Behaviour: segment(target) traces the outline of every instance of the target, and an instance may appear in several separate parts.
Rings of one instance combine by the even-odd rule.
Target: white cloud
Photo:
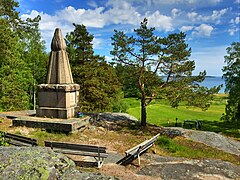
[[[105,56],[105,60],[108,62],[111,62],[113,58],[113,56]]]
[[[172,9],[171,13],[173,18],[175,18],[181,14],[181,10],[175,8],[173,9]]]
[[[180,29],[180,31],[184,32],[192,30],[194,27],[195,26],[182,26]]]
[[[192,21],[194,22],[198,21],[207,22],[211,21],[209,22],[216,22],[214,23],[219,24],[221,21],[220,20],[225,13],[230,9],[226,8],[224,9],[222,9],[218,11],[217,10],[213,10],[211,15],[207,16],[197,14],[199,13],[193,12],[187,13],[188,18]]]
[[[42,16],[41,17],[41,20],[39,24],[39,27],[43,34],[44,34],[44,31],[52,31],[57,27],[61,27],[65,25],[61,23],[61,22],[57,16],[52,16],[45,13],[36,11],[37,10],[32,10],[30,14],[25,14],[21,15],[21,17],[22,19],[33,18],[37,16],[38,15]],[[49,36],[51,36],[50,34]],[[66,28],[66,25],[65,26]]]
[[[94,37],[93,42],[93,48],[96,49],[101,49],[102,41],[104,41],[100,38],[98,38]]]
[[[197,17],[198,17],[198,13],[194,12],[189,12],[191,13],[187,13],[188,18],[192,21],[196,21]]]
[[[240,22],[240,17],[236,17],[235,22],[235,24],[239,24]]]
[[[218,19],[222,17],[229,9],[227,8],[223,9],[219,10],[221,11],[214,10],[211,17],[212,20]]]
[[[240,30],[238,29],[240,29],[238,24],[240,23],[240,19],[238,16],[234,19],[231,19],[230,22],[230,29],[228,29],[229,35],[232,36],[237,32]]]
[[[96,2],[92,0],[91,0],[87,2],[88,5],[94,8],[97,8],[98,6]]]
[[[128,2],[122,1],[111,0],[106,4],[108,8],[100,7],[93,9],[75,9],[74,7],[70,6],[58,11],[53,15],[49,15],[44,13],[33,10],[30,14],[23,14],[21,18],[34,17],[39,14],[42,18],[42,21],[40,23],[40,29],[45,30],[54,29],[55,26],[59,25],[61,26],[66,25],[70,26],[74,23],[79,24],[83,24],[88,27],[98,28],[102,28],[108,25],[115,24],[128,24],[136,26],[146,17],[149,19],[149,25],[160,29],[164,31],[170,31],[173,29],[172,22],[172,17],[161,14],[159,11],[152,12],[152,13],[148,12],[142,15],[130,4]],[[180,11],[176,9],[172,11],[176,14]]]
[[[127,2],[123,1],[109,1],[106,5],[112,7],[104,13],[104,17],[106,22],[106,24],[128,24],[137,25],[142,19],[142,18],[139,12],[137,12],[137,10]]]
[[[235,32],[239,31],[237,30],[239,29],[228,29],[229,35],[232,36],[236,33]]]
[[[211,34],[214,29],[212,26],[206,24],[202,24],[196,27],[197,26],[182,26],[179,30],[184,32],[188,31],[192,31],[192,37],[190,37],[190,41],[194,36],[211,36]]]
[[[147,19],[148,17],[149,22],[149,26],[154,27],[161,30],[168,31],[172,31],[173,29],[172,18],[168,16],[163,15],[158,11],[153,12],[155,13],[148,15],[150,14],[146,14]]]
[[[183,4],[198,5],[203,5],[202,0],[151,0],[156,4]],[[203,3],[208,4],[216,4],[222,1],[220,0],[209,0]]]
[[[104,8],[102,7],[96,8],[92,10],[92,9],[87,10],[83,9],[75,9],[74,7],[70,6],[65,8],[64,9],[57,12],[56,15],[57,16],[58,16],[61,21],[65,21],[69,23],[83,24],[88,27],[94,27],[101,28],[105,25],[105,21],[103,16],[103,12]]]
[[[211,36],[211,34],[214,28],[211,26],[206,24],[202,24],[199,26],[194,28],[194,31],[192,33],[193,37],[194,35],[201,36]]]
[[[106,5],[106,7],[99,7],[91,9],[77,9],[71,6],[66,7],[53,13],[52,15],[34,10],[26,14],[22,14],[21,17],[23,19],[29,18],[33,18],[40,14],[41,20],[39,26],[43,38],[47,43],[47,47],[48,47],[52,37],[55,28],[61,28],[64,36],[69,32],[73,31],[74,27],[73,28],[72,23],[83,24],[87,27],[98,28],[102,28],[108,25],[117,24],[129,24],[137,27],[146,16],[149,20],[149,26],[153,26],[160,30],[165,31],[169,31],[173,30],[172,19],[170,16],[162,15],[159,11],[151,12],[146,13],[141,15],[136,8],[129,3],[125,1],[111,0]],[[95,38],[93,43],[95,48],[99,48],[100,44],[100,39]],[[177,11],[174,12],[177,13]]]

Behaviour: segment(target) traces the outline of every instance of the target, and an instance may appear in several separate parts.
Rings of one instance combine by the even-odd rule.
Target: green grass
[[[175,108],[171,108],[166,102],[162,101],[155,101],[155,102],[147,106],[147,121],[154,124],[159,125],[165,125],[169,123],[175,123],[175,119],[178,118],[179,122],[182,122],[184,120],[197,120],[195,119],[202,120],[215,121],[219,121],[221,117],[224,112],[225,107],[225,103],[224,103],[217,104],[215,101],[207,111],[203,111],[199,108],[193,107],[189,107],[182,105],[180,105],[177,109]],[[127,98],[126,102],[129,106],[128,110],[127,111],[128,113],[134,116],[138,119],[140,119],[140,101],[132,98]]]
[[[32,138],[36,138],[38,139],[38,143],[41,145],[44,145],[44,141],[46,140],[57,141],[60,139],[64,139],[68,136],[67,135],[63,133],[53,132],[49,133],[51,132],[41,131],[43,130],[39,130],[32,132],[31,135]]]
[[[162,136],[157,139],[156,144],[167,154],[171,156],[180,157],[191,158],[196,159],[209,158],[220,159],[226,161],[232,162],[232,163],[240,165],[240,159],[237,155],[233,155],[211,147],[205,145],[200,143],[194,142],[190,140],[183,139],[177,138],[179,139],[172,139]]]
[[[217,132],[222,132],[225,134],[236,137],[236,138],[240,138],[240,128],[239,130],[240,124],[227,123],[221,120],[220,119],[222,115],[225,111],[226,99],[226,95],[220,94],[215,96],[210,107],[207,111],[202,111],[202,108],[190,107],[186,106],[182,104],[177,108],[171,108],[167,102],[163,100],[154,101],[149,105],[147,107],[147,122],[153,124],[163,126],[175,126],[176,118],[178,118],[178,126],[180,126],[184,120],[199,120],[203,122],[202,130]],[[127,112],[135,117],[140,120],[140,100],[133,98],[126,98],[125,101],[129,108],[128,108]]]

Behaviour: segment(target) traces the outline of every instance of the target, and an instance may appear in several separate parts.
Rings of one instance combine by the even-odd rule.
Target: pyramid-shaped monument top
[[[52,41],[51,46],[51,52],[49,62],[47,78],[47,84],[73,84],[73,80],[71,71],[69,61],[66,50],[66,44],[61,32],[61,29],[57,28],[55,31]]]

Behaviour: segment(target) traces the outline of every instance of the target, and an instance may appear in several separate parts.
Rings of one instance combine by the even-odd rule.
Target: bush
[[[112,103],[112,111],[115,112],[119,112],[126,113],[128,108],[127,104],[122,100],[118,101],[116,101]]]
[[[9,145],[6,141],[4,137],[5,132],[4,134],[4,132],[0,132],[0,146],[5,146]]]

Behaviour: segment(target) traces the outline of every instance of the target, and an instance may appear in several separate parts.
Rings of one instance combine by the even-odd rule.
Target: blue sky
[[[19,10],[22,18],[33,17],[41,15],[42,19],[40,23],[40,28],[43,38],[46,42],[48,50],[55,28],[61,28],[64,35],[74,29],[72,23],[84,24],[90,33],[94,35],[94,49],[96,54],[105,55],[107,60],[111,60],[110,50],[112,49],[111,42],[111,38],[115,29],[122,30],[130,35],[134,28],[138,28],[142,20],[146,17],[149,21],[149,26],[156,27],[155,34],[164,37],[171,33],[183,31],[187,34],[186,41],[192,49],[192,54],[191,59],[195,60],[196,66],[195,74],[206,69],[208,75],[215,75],[222,76],[221,70],[224,65],[224,55],[226,55],[226,48],[234,41],[240,41],[239,29],[240,21],[239,15],[240,13],[240,0],[52,0],[48,1],[44,0],[18,0],[20,6]]]

